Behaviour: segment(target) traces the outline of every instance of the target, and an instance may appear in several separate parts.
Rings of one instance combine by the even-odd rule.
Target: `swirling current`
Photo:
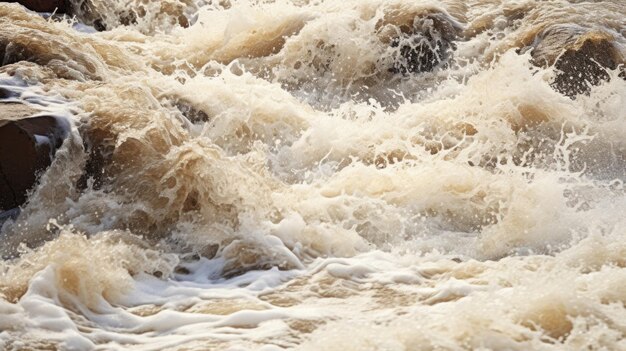
[[[74,15],[34,13],[15,3],[0,3],[0,102],[23,104],[39,112],[69,119],[68,136],[17,215],[2,224],[0,239],[0,350],[626,350],[626,6],[623,0],[586,1],[568,0],[72,0]]]

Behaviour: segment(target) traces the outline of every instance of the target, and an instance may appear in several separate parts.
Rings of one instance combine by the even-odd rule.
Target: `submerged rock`
[[[455,49],[453,41],[457,38],[461,28],[453,19],[442,13],[434,13],[423,17],[419,16],[414,19],[412,26],[400,26],[401,34],[392,39],[391,43],[391,47],[398,48],[395,61],[392,68],[392,72],[405,74],[413,73],[428,72],[432,71],[443,63],[449,58],[451,50]]]
[[[613,37],[608,33],[587,30],[581,27],[573,25],[556,25],[548,28],[539,34],[532,45],[533,49],[531,53],[534,64],[545,67],[554,65],[558,72],[552,84],[554,89],[565,95],[570,97],[589,92],[591,86],[597,85],[610,78],[607,69],[612,70],[616,69],[618,65],[624,63],[624,58]]]
[[[174,103],[175,106],[181,113],[186,119],[192,123],[200,123],[209,122],[211,119],[207,113],[200,109],[195,107],[192,103],[183,99],[176,99]]]
[[[64,13],[68,12],[70,7],[68,0],[17,0],[15,1],[1,1],[4,2],[9,2],[18,3],[22,5],[30,10],[38,12],[51,12]]]
[[[56,151],[62,144],[68,133],[68,121],[61,118],[49,116],[41,116],[22,118],[25,116],[15,115],[15,111],[21,109],[12,104],[0,104],[0,211],[6,211],[23,205],[27,199],[27,192],[36,184],[38,177],[51,163]],[[22,113],[31,110],[23,106]]]
[[[141,22],[145,22],[136,28],[146,33],[151,33],[157,29],[164,30],[173,26],[180,26],[185,28],[190,26],[190,21],[187,15],[195,12],[197,8],[193,2],[189,1],[182,2],[174,1],[152,0],[131,0],[124,3],[116,4],[101,1],[85,0],[78,5],[73,11],[76,16],[86,24],[92,25],[97,31],[104,31],[113,29],[119,26],[134,26]]]

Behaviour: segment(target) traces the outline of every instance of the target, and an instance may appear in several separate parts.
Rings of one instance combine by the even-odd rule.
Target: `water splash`
[[[16,219],[3,225],[1,246],[7,259],[0,264],[0,345],[5,349],[225,349],[229,348],[376,349],[623,349],[624,345],[624,262],[626,151],[626,84],[624,72],[626,14],[620,1],[585,2],[479,1],[237,1],[97,2],[73,2],[80,22],[107,30],[98,33],[79,31],[71,19],[44,19],[13,4],[0,4],[0,48],[2,81],[20,82],[5,99],[67,116],[74,123],[72,134]],[[591,47],[607,48],[605,56],[579,56]]]

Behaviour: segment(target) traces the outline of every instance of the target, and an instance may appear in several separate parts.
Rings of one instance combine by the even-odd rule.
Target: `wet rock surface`
[[[0,104],[0,211],[6,211],[23,205],[27,200],[27,193],[37,182],[38,177],[51,163],[55,153],[67,136],[68,122],[61,118],[49,116],[40,116],[24,118],[23,114],[29,114],[33,110],[16,104]]]
[[[552,84],[553,88],[563,94],[570,97],[589,92],[591,86],[597,85],[604,81],[609,80],[610,76],[607,70],[613,70],[623,63],[624,59],[612,36],[606,33],[590,31],[574,25],[555,25],[544,30],[534,41],[532,54],[534,63],[539,66],[549,66],[554,65],[557,74]]]
[[[63,0],[20,0],[16,1],[2,1],[0,2],[18,3],[22,5],[30,10],[38,12],[52,12],[56,11],[58,13],[66,13],[70,10],[69,1]]]

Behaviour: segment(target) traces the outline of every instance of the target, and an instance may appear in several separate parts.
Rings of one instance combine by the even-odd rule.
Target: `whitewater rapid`
[[[74,18],[43,17],[16,4],[0,3],[0,87],[15,93],[8,99],[72,121],[70,135],[15,220],[4,223],[0,233],[0,349],[7,350],[609,350],[626,350],[626,81],[626,8],[623,1],[443,0],[139,1],[71,0],[78,9]],[[617,67],[595,69],[602,79],[590,82],[563,70],[576,66],[559,59],[566,48],[580,48],[586,41]],[[426,68],[402,64],[404,43],[417,43],[409,31],[422,30],[419,45],[432,45],[436,64]]]

